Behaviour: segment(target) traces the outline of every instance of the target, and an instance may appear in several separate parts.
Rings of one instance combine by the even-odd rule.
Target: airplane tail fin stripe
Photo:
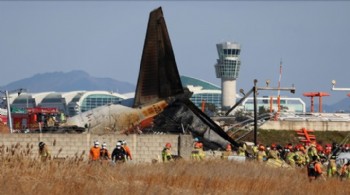
[[[136,107],[153,103],[165,98],[183,93],[183,89],[176,63],[174,54],[161,7],[150,13],[148,25],[143,51],[140,68],[134,103],[134,107]]]

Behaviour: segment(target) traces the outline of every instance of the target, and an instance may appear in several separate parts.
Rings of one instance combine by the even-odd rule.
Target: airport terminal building
[[[185,76],[181,76],[181,81],[184,87],[187,87],[193,94],[191,98],[190,99],[197,107],[201,108],[202,103],[204,100],[207,105],[209,103],[215,105],[215,107],[219,110],[221,110],[221,88],[211,83],[198,79],[191,77]]]
[[[23,112],[24,109],[29,108],[39,107],[46,108],[58,108],[59,112],[63,113],[68,116],[73,116],[86,111],[90,110],[99,106],[110,104],[117,104],[127,98],[120,94],[112,92],[104,91],[73,91],[71,92],[53,92],[31,93],[22,93],[18,96],[13,97],[10,99],[11,109],[15,112]]]
[[[134,93],[122,94],[106,91],[82,91],[60,92],[50,91],[52,92],[31,93],[11,94],[9,100],[10,100],[11,108],[14,113],[24,112],[25,108],[33,108],[37,107],[48,108],[56,108],[61,112],[70,117],[103,105],[110,104],[117,104],[126,99],[134,97]],[[191,77],[185,76],[181,76],[181,79],[183,86],[188,88],[193,94],[190,100],[201,109],[202,102],[203,100],[207,104],[214,104],[217,110],[221,110],[221,88],[209,82]],[[5,107],[3,104],[1,107]]]
[[[37,107],[46,108],[57,108],[60,113],[64,113],[65,115],[70,117],[103,105],[112,104],[120,104],[124,99],[134,98],[134,93],[122,94],[106,91],[73,91],[69,92],[50,92],[32,93],[10,94],[10,101],[12,112],[17,113],[21,113],[27,108],[33,108]],[[183,86],[188,88],[193,94],[190,100],[199,108],[201,108],[203,103],[206,105],[214,105],[217,111],[222,111],[222,89],[216,85],[203,80],[187,76],[181,76],[181,81]],[[305,112],[305,103],[299,98],[291,98],[281,97],[281,104],[287,110],[291,112]],[[270,98],[266,97],[258,97],[258,107],[263,106],[268,111],[273,105],[273,110],[276,110],[276,103],[270,104]],[[247,98],[242,104],[241,108],[247,111],[253,111],[253,98]],[[235,98],[241,98],[237,93]],[[0,107],[7,107],[3,105]],[[275,98],[273,101],[276,102]]]

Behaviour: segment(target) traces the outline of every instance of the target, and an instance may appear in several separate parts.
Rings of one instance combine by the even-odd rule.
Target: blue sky
[[[283,91],[280,95],[292,97],[301,97],[303,92],[316,91],[330,92],[331,96],[323,99],[324,104],[330,104],[346,98],[349,92],[331,91],[331,79],[337,80],[338,87],[350,87],[349,77],[350,69],[349,59],[350,51],[350,2],[344,1],[236,1],[132,1],[87,1],[60,2],[56,1],[0,1],[0,55],[1,73],[0,86],[41,73],[59,71],[83,70],[96,77],[107,77],[136,84],[149,13],[153,9],[162,6],[176,58],[180,74],[199,78],[220,86],[220,80],[215,76],[214,65],[218,57],[215,44],[224,41],[236,41],[242,45],[241,58],[242,64],[237,84],[237,89],[242,88],[247,91],[252,87],[254,78],[259,80],[258,86],[265,86],[265,80],[270,79],[273,87],[278,85],[280,59],[283,61],[282,87],[290,87],[293,83],[297,90],[295,95]],[[268,95],[276,95],[278,92],[268,92]],[[309,105],[309,99],[304,99]]]

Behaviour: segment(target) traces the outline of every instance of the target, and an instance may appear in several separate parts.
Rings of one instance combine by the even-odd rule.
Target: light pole
[[[7,106],[7,121],[10,131],[11,134],[13,131],[12,124],[12,120],[11,113],[10,104],[9,95],[7,90],[4,91],[0,91],[1,93],[5,94],[5,97],[7,105],[6,108]]]
[[[285,91],[289,91],[294,94],[296,89],[295,88],[293,84],[292,87],[282,87],[284,88],[278,87],[269,87],[269,81],[266,81],[266,87],[256,87],[257,80],[255,78],[254,83],[255,92],[254,99],[254,132],[254,143],[256,146],[257,142],[257,111],[256,98],[257,100],[256,94],[258,90],[276,90],[280,91],[281,90]]]
[[[7,110],[8,124],[10,131],[11,135],[13,133],[12,118],[11,114],[10,101],[9,91],[7,90],[3,91],[0,91],[0,92],[5,94],[6,101],[7,105]],[[14,90],[18,93],[18,97],[24,89],[20,88],[22,89]]]
[[[266,87],[257,87],[256,85],[258,81],[257,79],[254,79],[254,85],[252,89],[246,94],[244,94],[244,90],[242,89],[239,91],[245,96],[240,100],[231,108],[226,112],[226,116],[235,108],[239,105],[252,93],[253,93],[254,109],[254,144],[257,145],[257,104],[257,94],[259,90],[276,90],[289,91],[294,94],[296,89],[295,88],[293,84],[292,87],[269,87],[269,81],[266,81]]]
[[[332,80],[332,90],[335,91],[350,91],[350,88],[337,88],[335,87],[336,81],[337,80]],[[350,93],[348,94],[347,94],[350,98]]]
[[[337,88],[335,87],[336,81],[337,80],[332,80],[332,90],[335,91],[350,91],[350,88]]]
[[[254,79],[253,95],[254,105],[254,143],[256,147],[257,144],[257,88],[256,83],[257,85],[257,79]]]

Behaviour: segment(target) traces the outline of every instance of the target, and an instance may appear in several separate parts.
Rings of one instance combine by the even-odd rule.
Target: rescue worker
[[[306,166],[309,161],[309,158],[307,154],[306,155],[305,147],[302,145],[299,146],[299,151],[297,155],[300,157],[300,162],[302,166]]]
[[[314,142],[312,142],[309,147],[308,149],[308,153],[309,159],[312,159],[313,156],[315,156],[319,159],[320,159],[318,155],[318,153],[316,147],[316,143]]]
[[[349,179],[350,177],[350,162],[348,159],[348,162],[341,167],[341,171],[340,176],[341,176],[341,180],[345,179]]]
[[[266,151],[265,149],[266,155],[267,156],[270,156],[269,155],[270,150],[271,152],[271,147],[267,145],[266,146]],[[267,161],[267,157],[266,157],[266,159]]]
[[[108,162],[111,158],[110,152],[109,152],[107,148],[107,145],[108,144],[104,143],[103,142],[102,147],[100,150],[100,158],[102,162],[103,163],[104,163]]]
[[[200,159],[201,159],[203,160],[205,156],[203,149],[203,143],[198,139],[200,138],[195,138],[194,141],[193,147],[198,149],[199,153],[199,155]]]
[[[345,146],[344,152],[350,152],[350,144],[345,144],[345,145],[344,148]]]
[[[270,165],[277,167],[282,167],[283,163],[284,163],[280,158],[280,154],[276,144],[271,144],[271,149],[268,154],[267,159],[268,159],[267,163]]]
[[[205,158],[205,153],[203,147],[203,143],[201,142],[198,143],[199,147],[199,156],[201,160],[204,160]]]
[[[299,146],[299,151],[301,151],[300,157],[302,158],[303,164],[305,166],[310,162],[309,158],[306,152],[305,146],[302,144],[300,145]]]
[[[166,143],[165,146],[162,151],[162,161],[165,162],[173,161],[171,150],[171,146],[172,147],[170,143]]]
[[[247,148],[246,143],[241,143],[238,148],[238,156],[246,156],[246,150]]]
[[[232,154],[232,148],[231,144],[228,143],[226,146],[226,150],[223,152],[221,157],[222,159],[226,159],[227,160],[229,155],[230,157]]]
[[[330,155],[332,151],[332,147],[331,144],[326,144],[325,147],[325,151],[324,152],[326,156],[329,156]]]
[[[195,144],[199,142],[199,138],[195,137],[193,141],[193,146],[194,148]]]
[[[131,150],[130,149],[127,145],[127,143],[124,139],[122,142],[122,145],[126,153],[126,160],[132,160]]]
[[[295,159],[299,159],[298,158],[294,152],[293,148],[289,147],[288,148],[286,155],[286,161],[291,167],[295,167]]]
[[[196,160],[204,160],[205,156],[203,149],[203,145],[200,141],[196,141],[196,139],[194,143],[194,148],[191,153],[191,159]]]
[[[321,162],[320,164],[317,156],[313,156],[312,159],[312,161],[308,164],[307,169],[307,171],[309,179],[310,182],[317,179],[321,176],[322,176],[323,172],[322,173]]]
[[[253,155],[256,159],[257,155],[258,151],[259,151],[258,146],[260,145],[254,145],[252,148]]]
[[[283,149],[280,154],[281,154],[281,159],[284,159],[282,160],[287,161],[286,157],[287,155],[290,151],[289,147],[287,146],[289,145],[285,145],[283,148]]]
[[[115,163],[124,163],[126,159],[126,153],[123,147],[122,146],[121,142],[117,142],[116,147],[113,151],[112,154],[112,161]]]
[[[264,145],[260,144],[258,148],[258,151],[256,155],[257,159],[258,162],[262,162],[267,160],[267,156],[266,154]]]
[[[331,153],[334,154],[338,152],[340,148],[339,149],[339,145],[335,142],[334,143],[333,141],[332,145],[331,149],[332,147]]]
[[[328,163],[327,170],[327,176],[329,177],[333,177],[335,176],[337,172],[336,158],[337,157],[333,155],[333,157],[332,155]]]
[[[96,139],[96,141],[94,141],[94,145],[95,146],[91,147],[89,154],[89,158],[90,162],[92,162],[100,160],[100,150],[99,143]]]
[[[39,156],[42,162],[46,162],[46,161],[51,159],[51,155],[47,146],[44,142],[39,142],[38,147],[39,145]]]
[[[280,155],[278,150],[277,149],[277,145],[275,144],[271,144],[271,148],[270,146],[271,150],[269,151],[268,158],[269,159],[274,159],[276,160],[280,158]]]
[[[300,145],[296,145],[295,148],[295,152],[294,152],[295,154],[294,159],[297,166],[301,167],[305,165],[306,165],[306,161],[305,156],[302,150],[302,147],[304,147]]]
[[[285,150],[284,147],[279,144],[275,146],[277,147],[276,148],[279,154],[279,158],[282,160],[284,160],[283,156],[284,158],[284,154]]]

